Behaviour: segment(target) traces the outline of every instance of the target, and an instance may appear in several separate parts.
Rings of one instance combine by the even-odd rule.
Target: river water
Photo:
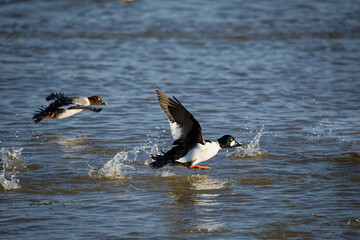
[[[0,6],[0,171],[0,239],[324,239],[360,239],[360,2],[356,0],[232,1],[162,1],[138,0],[128,3],[120,1],[69,1],[1,1]],[[212,168],[208,170],[167,167],[154,171],[147,166],[150,155],[170,149],[172,141],[166,116],[158,104],[155,91],[157,84],[170,96],[176,96],[201,124],[204,138],[214,140],[225,134],[233,134],[245,147],[220,152],[205,164]],[[84,111],[68,119],[47,119],[35,125],[31,118],[37,107],[46,104],[45,97],[52,92],[61,92],[74,96],[100,95],[109,104],[99,113]]]

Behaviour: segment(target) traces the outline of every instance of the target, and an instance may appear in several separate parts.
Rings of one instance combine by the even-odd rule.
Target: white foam
[[[3,186],[5,190],[11,190],[18,189],[22,186],[18,183],[20,182],[19,180],[15,178],[15,175],[11,175],[11,179],[10,180],[6,179],[5,175],[6,175],[5,171],[3,170],[0,174],[0,182],[2,186]]]
[[[20,171],[28,170],[27,169],[27,168],[23,161],[21,157],[21,152],[24,148],[10,148],[12,149],[1,148],[0,152],[3,166],[2,172],[1,170],[0,175],[0,183],[4,188],[5,190],[9,190],[18,189],[22,186],[19,184],[20,180],[16,178],[16,174]]]
[[[171,172],[169,171],[171,170],[166,170],[162,172],[161,173],[161,177],[171,177],[175,176],[175,174]]]

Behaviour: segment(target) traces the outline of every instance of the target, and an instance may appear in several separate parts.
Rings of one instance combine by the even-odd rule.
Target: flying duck
[[[171,100],[157,85],[157,94],[159,103],[169,120],[173,141],[174,147],[167,152],[163,152],[163,155],[152,155],[153,162],[149,163],[150,167],[154,169],[161,168],[168,164],[175,165],[182,165],[191,169],[194,168],[209,169],[210,167],[197,165],[200,163],[207,160],[215,156],[221,149],[241,146],[241,144],[237,142],[233,136],[229,135],[225,135],[215,141],[204,140],[202,136],[200,124],[188,110],[174,97]]]
[[[67,118],[71,116],[80,112],[85,109],[90,110],[95,112],[99,112],[103,109],[99,108],[93,108],[89,105],[107,105],[107,103],[103,101],[101,97],[97,96],[85,97],[70,97],[66,96],[62,93],[53,93],[46,97],[46,101],[54,101],[47,107],[43,106],[39,108],[33,117],[34,123],[35,124],[39,123],[42,119],[54,118],[58,119]]]

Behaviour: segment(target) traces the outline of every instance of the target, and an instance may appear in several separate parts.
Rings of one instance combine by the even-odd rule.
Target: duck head
[[[217,140],[219,144],[222,149],[224,148],[228,148],[237,147],[241,146],[242,144],[236,141],[234,137],[230,135],[225,135],[223,136]]]
[[[103,101],[101,97],[99,96],[90,96],[92,97],[88,97],[88,99],[90,103],[90,105],[107,105],[107,103]]]

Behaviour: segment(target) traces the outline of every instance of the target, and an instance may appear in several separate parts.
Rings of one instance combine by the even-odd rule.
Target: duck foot
[[[55,114],[56,113],[53,113],[45,117],[42,117],[42,119],[46,119],[53,118]]]
[[[206,166],[192,165],[194,166],[189,166],[188,168],[190,169],[195,168],[206,169],[210,169],[210,167]]]

